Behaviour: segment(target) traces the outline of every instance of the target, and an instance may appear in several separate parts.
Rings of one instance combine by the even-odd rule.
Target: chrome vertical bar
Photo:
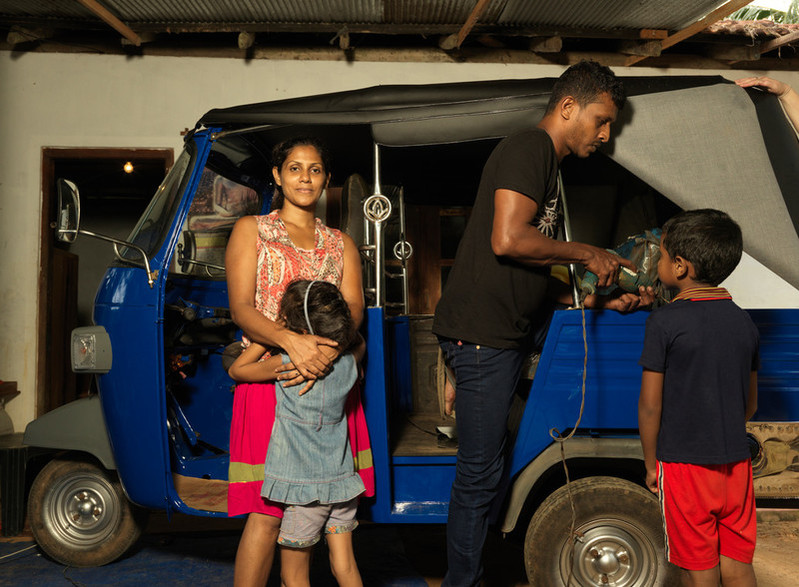
[[[567,242],[572,242],[570,219],[566,197],[562,177],[560,171],[558,171],[558,190],[563,212],[563,221],[564,237]],[[572,308],[577,308],[581,306],[576,277],[576,267],[574,263],[570,263],[568,266],[570,282],[572,286],[573,304]]]

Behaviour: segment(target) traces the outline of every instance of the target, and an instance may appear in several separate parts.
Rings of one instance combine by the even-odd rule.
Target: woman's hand
[[[798,133],[799,131],[799,93],[786,83],[764,76],[738,79],[735,83],[741,87],[756,87],[773,94],[777,96],[787,116]]]
[[[781,97],[788,93],[792,88],[786,83],[764,76],[759,77],[752,77],[739,79],[734,82],[742,88],[751,87],[756,87],[761,88],[779,97]]]
[[[328,373],[333,362],[338,355],[337,343],[330,339],[316,335],[292,333],[287,331],[287,336],[281,346],[285,353],[289,355],[291,362],[300,375],[306,380],[313,380],[322,377]]]

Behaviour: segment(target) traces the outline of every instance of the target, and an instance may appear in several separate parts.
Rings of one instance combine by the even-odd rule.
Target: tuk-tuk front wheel
[[[48,556],[65,565],[76,567],[89,567],[105,565],[122,556],[139,538],[146,522],[147,512],[129,502],[115,473],[110,473],[91,462],[65,459],[54,459],[45,466],[34,480],[29,497],[28,516],[34,539]]]
[[[611,477],[591,477],[574,481],[569,488],[564,486],[552,493],[537,510],[528,527],[524,545],[525,564],[530,585],[566,585],[586,587],[662,587],[679,584],[678,569],[667,563],[664,557],[663,530],[657,499],[645,489],[631,482]],[[572,512],[569,491],[572,497],[576,515],[573,535],[571,535]]]

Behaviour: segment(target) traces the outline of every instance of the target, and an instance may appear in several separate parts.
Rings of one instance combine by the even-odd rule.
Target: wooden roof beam
[[[795,31],[795,32],[779,37],[762,44],[759,49],[760,54],[762,54],[799,40],[799,31]]]
[[[136,46],[140,46],[142,41],[140,37],[131,29],[104,7],[95,0],[76,0],[81,4],[110,26],[131,43]]]
[[[491,0],[478,0],[474,8],[464,24],[456,35],[449,35],[439,40],[439,46],[445,50],[459,49],[465,39],[471,31],[487,8]]]
[[[710,13],[706,16],[674,34],[667,37],[661,41],[661,48],[666,49],[700,32],[709,26],[749,4],[752,0],[730,0],[723,5]],[[629,66],[639,62],[647,58],[647,56],[635,56],[627,59],[624,65]]]

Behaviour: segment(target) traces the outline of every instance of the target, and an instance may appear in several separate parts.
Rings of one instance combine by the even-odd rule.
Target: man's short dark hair
[[[738,224],[724,212],[713,209],[699,209],[681,212],[664,223],[662,240],[664,248],[672,259],[679,256],[693,264],[696,281],[715,287],[730,275],[741,259],[743,247],[741,230]]]
[[[565,96],[572,96],[581,107],[598,101],[601,94],[608,93],[616,107],[621,111],[626,101],[626,94],[622,83],[615,75],[611,69],[594,61],[583,60],[568,68],[555,83],[547,107],[546,113],[552,112]]]

